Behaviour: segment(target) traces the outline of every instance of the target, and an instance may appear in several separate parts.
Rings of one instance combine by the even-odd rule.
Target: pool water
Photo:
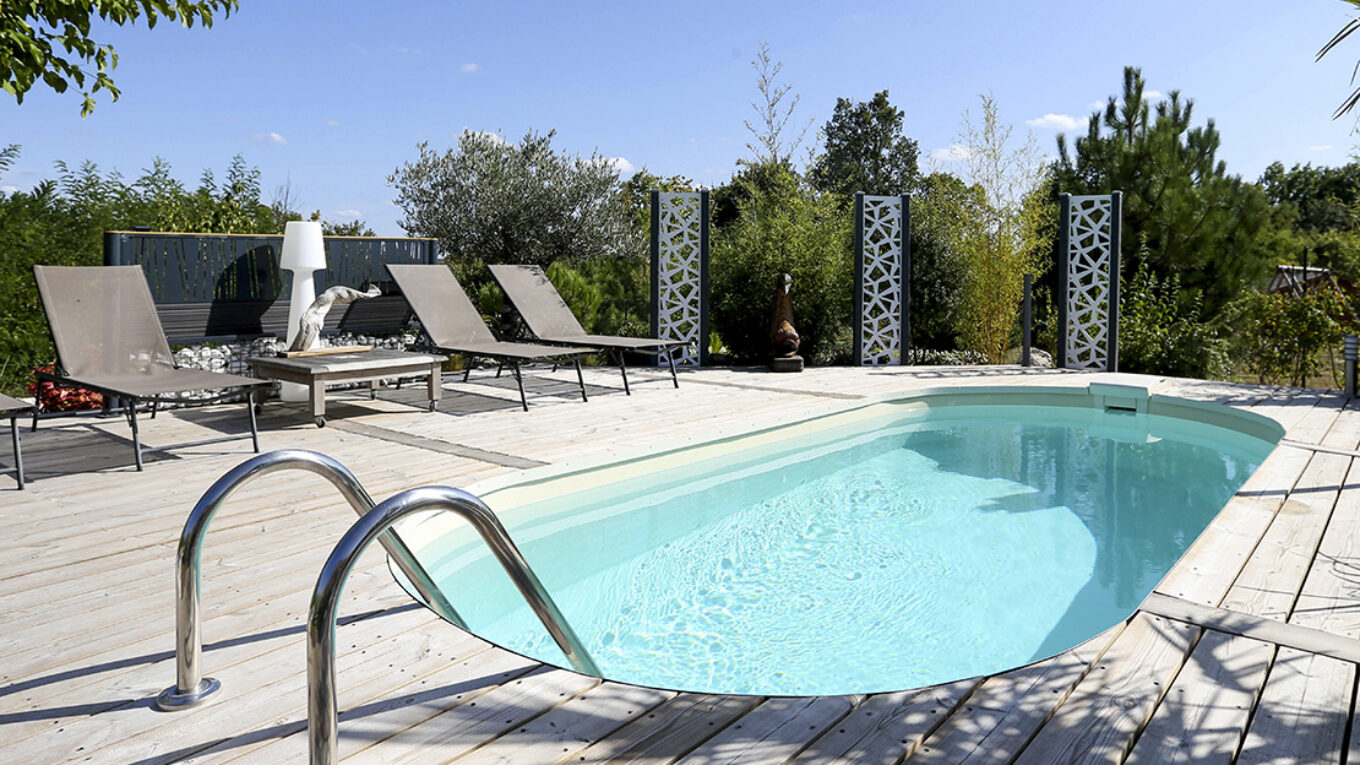
[[[1129,616],[1275,444],[1234,430],[1153,415],[1107,412],[1094,407],[989,406],[895,408],[845,424],[657,470],[504,511],[487,497],[607,678],[652,686],[706,692],[793,695],[861,693],[909,688],[1005,670],[1064,650]],[[461,531],[420,549],[418,553],[475,633],[512,650],[565,666],[562,655],[483,546]]]

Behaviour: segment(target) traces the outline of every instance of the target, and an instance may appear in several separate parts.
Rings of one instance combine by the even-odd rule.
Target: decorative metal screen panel
[[[707,192],[653,192],[652,231],[653,329],[656,337],[689,342],[682,354],[676,357],[677,366],[698,367],[707,346],[706,296],[707,288]]]
[[[856,303],[858,308],[855,331],[856,356],[860,365],[899,365],[904,362],[905,331],[907,252],[904,213],[910,210],[906,197],[857,195],[856,215]]]
[[[1065,221],[1066,263],[1064,367],[1078,369],[1114,369],[1117,350],[1116,336],[1119,229],[1117,195],[1069,196]]]

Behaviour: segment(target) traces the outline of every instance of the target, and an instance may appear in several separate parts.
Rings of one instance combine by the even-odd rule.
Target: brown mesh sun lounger
[[[673,384],[678,388],[673,352],[685,348],[686,342],[651,338],[638,338],[587,334],[541,268],[537,266],[493,265],[489,267],[493,277],[513,304],[531,333],[538,339],[546,342],[571,344],[614,352],[621,371],[626,394],[631,395],[626,370],[624,353],[628,351],[660,356],[664,355],[669,363]]]
[[[140,441],[136,413],[139,402],[150,401],[153,419],[159,402],[172,400],[168,394],[209,389],[226,389],[221,398],[247,388],[246,405],[250,420],[250,438],[257,453],[259,449],[253,390],[271,383],[254,378],[176,367],[143,272],[140,266],[62,267],[34,265],[34,273],[58,357],[54,373],[37,373],[38,379],[60,386],[79,387],[120,398],[131,429],[136,467],[141,471],[143,448]],[[155,451],[242,439],[241,435],[145,449]],[[36,408],[32,428],[38,427]]]
[[[494,359],[500,364],[510,366],[518,385],[522,408],[528,409],[520,366],[524,362],[569,360],[574,364],[583,401],[587,400],[580,364],[580,357],[589,353],[591,349],[499,341],[493,335],[449,268],[444,265],[415,265],[387,264],[387,268],[421,323],[432,348],[439,351]],[[467,381],[470,365],[463,376]]]

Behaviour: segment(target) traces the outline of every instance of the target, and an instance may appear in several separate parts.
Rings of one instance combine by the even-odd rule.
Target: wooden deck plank
[[[860,763],[896,763],[911,755],[920,745],[981,682],[980,677],[918,690],[873,695],[857,706],[798,756],[796,761],[809,762],[853,761]]]
[[[809,743],[840,720],[851,710],[852,702],[848,697],[826,697],[792,698],[779,697],[766,700],[679,760],[680,763],[715,765],[725,764],[762,765],[769,763],[784,763],[804,749]]]
[[[1218,762],[1230,764],[1237,751],[1246,725],[1275,653],[1274,645],[1252,639],[1210,631],[1201,638],[1135,745],[1127,762],[1138,765],[1182,765]]]
[[[1341,491],[1322,539],[1312,560],[1308,575],[1289,619],[1290,623],[1322,630],[1351,638],[1360,638],[1360,614],[1355,606],[1360,600],[1360,461],[1352,460],[1345,482],[1346,489]]]
[[[593,742],[611,733],[676,695],[672,692],[606,681],[578,695],[514,730],[512,735],[503,736],[461,758],[459,762],[476,763],[519,763],[526,762],[553,763],[572,760]]]
[[[1016,762],[1040,765],[1063,762],[1121,762],[1184,662],[1199,634],[1196,627],[1139,613],[1130,623],[1019,756]]]
[[[1125,624],[1119,624],[1099,636],[1058,655],[1031,665],[990,677],[926,739],[910,761],[946,765],[1008,761],[1021,751],[1057,707],[1062,704],[1108,647],[1125,629]]]
[[[567,670],[544,668],[494,687],[470,700],[442,697],[428,700],[419,705],[433,712],[419,724],[399,731],[387,730],[388,736],[355,754],[350,760],[356,763],[425,763],[430,761],[432,752],[437,752],[439,759],[447,761],[468,753],[565,702],[579,693],[595,686],[600,681]]]
[[[1355,684],[1355,664],[1281,647],[1273,664],[1237,761],[1241,765],[1256,765],[1261,763],[1340,763]]]
[[[602,737],[575,757],[570,758],[571,762],[598,763],[667,762],[689,752],[761,703],[764,698],[753,696],[722,696],[682,693],[607,736]]]
[[[1341,455],[1318,452],[1313,454],[1301,478],[1283,504],[1221,605],[1225,609],[1286,621],[1292,610],[1337,499],[1350,459]]]

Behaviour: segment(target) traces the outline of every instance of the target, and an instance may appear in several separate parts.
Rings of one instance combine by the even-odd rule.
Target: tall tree
[[[889,103],[889,92],[883,89],[865,103],[839,97],[832,116],[823,129],[826,147],[810,169],[810,178],[816,188],[849,197],[859,190],[868,194],[903,194],[915,191],[920,182],[918,163],[918,143],[903,134],[904,112]]]
[[[1059,157],[1055,164],[1051,193],[1103,194],[1120,189],[1124,194],[1122,256],[1129,273],[1145,258],[1153,272],[1163,278],[1178,273],[1186,293],[1203,292],[1207,315],[1211,316],[1247,286],[1263,277],[1274,255],[1270,244],[1274,229],[1268,201],[1260,188],[1226,172],[1226,165],[1215,157],[1221,138],[1211,118],[1202,126],[1192,127],[1193,101],[1173,91],[1153,108],[1144,99],[1144,81],[1138,68],[1126,67],[1121,97],[1110,97],[1105,109],[1092,115],[1086,137],[1076,139],[1073,153],[1062,134],[1058,136]]]
[[[211,28],[214,11],[220,9],[225,17],[238,8],[238,0],[39,0],[4,0],[0,5],[0,88],[14,96],[18,104],[39,79],[57,93],[64,93],[73,83],[83,96],[82,117],[91,113],[95,106],[94,93],[104,89],[115,102],[121,94],[110,74],[119,61],[113,45],[97,43],[91,36],[92,19],[97,16],[105,22],[120,26],[137,22],[144,16],[148,28],[154,28],[161,16],[191,28],[196,21]]]

